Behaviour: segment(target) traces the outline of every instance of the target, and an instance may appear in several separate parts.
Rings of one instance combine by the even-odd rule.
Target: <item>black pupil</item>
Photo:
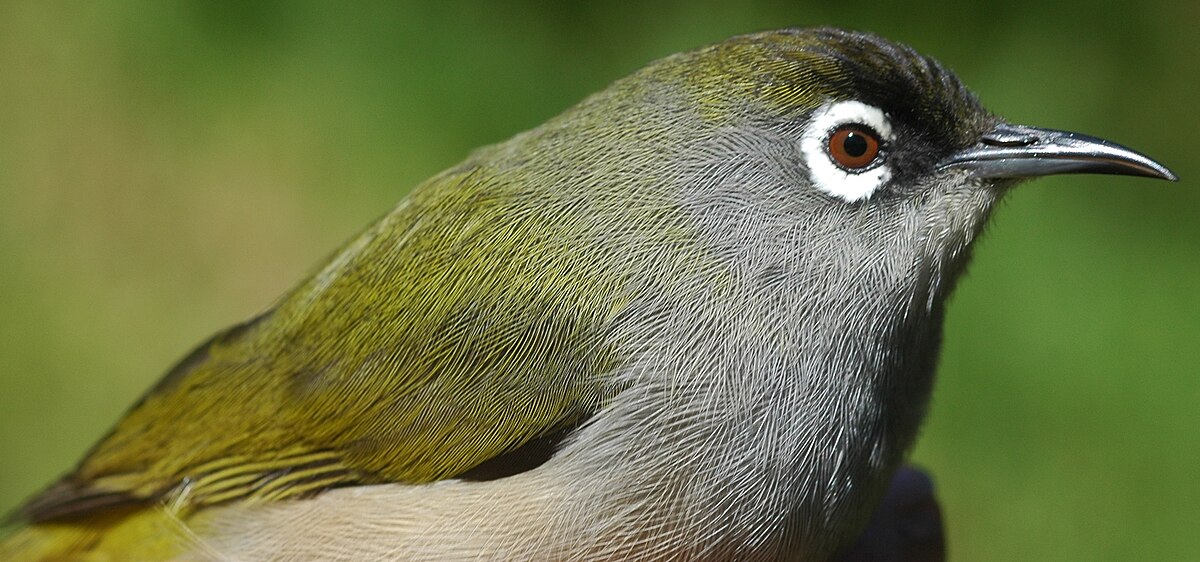
[[[867,139],[860,133],[854,131],[850,131],[845,138],[843,144],[843,148],[847,154],[853,157],[860,157],[867,153],[869,145]]]

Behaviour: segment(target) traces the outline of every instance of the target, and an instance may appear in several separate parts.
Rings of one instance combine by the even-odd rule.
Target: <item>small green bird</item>
[[[657,61],[532,130],[476,152],[460,164],[428,180],[261,316],[216,335],[181,361],[65,476],[20,509],[21,526],[0,547],[2,560],[824,560],[858,532],[914,440],[929,400],[947,300],[994,205],[1019,178],[1092,171],[1175,179],[1169,170],[1139,153],[1084,135],[1012,125],[988,112],[948,69],[912,50],[869,34],[815,28],[746,35]]]

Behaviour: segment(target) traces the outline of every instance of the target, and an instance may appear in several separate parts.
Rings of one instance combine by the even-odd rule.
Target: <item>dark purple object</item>
[[[931,478],[923,471],[913,467],[902,467],[895,475],[884,497],[867,526],[855,542],[843,549],[832,559],[837,562],[941,562],[945,560],[945,543],[941,512]]]

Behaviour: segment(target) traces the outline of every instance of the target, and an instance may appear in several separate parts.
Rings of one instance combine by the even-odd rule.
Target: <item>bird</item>
[[[3,560],[430,560],[693,561],[827,560],[859,534],[916,439],[933,387],[947,301],[972,256],[972,249],[998,202],[1023,179],[1063,173],[1102,173],[1177,180],[1165,166],[1134,150],[1083,134],[1014,124],[992,113],[948,68],[908,47],[865,32],[813,27],[750,33],[655,61],[530,130],[476,152],[417,186],[386,214],[343,245],[268,310],[203,342],[166,373],[70,471],[18,509],[0,551]]]

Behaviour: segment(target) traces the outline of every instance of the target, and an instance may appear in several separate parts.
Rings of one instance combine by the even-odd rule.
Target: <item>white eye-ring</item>
[[[819,190],[849,202],[867,198],[891,178],[891,170],[883,161],[885,156],[880,147],[894,140],[893,128],[881,109],[857,101],[843,101],[827,104],[815,111],[800,141],[800,149],[810,173],[812,183]]]

